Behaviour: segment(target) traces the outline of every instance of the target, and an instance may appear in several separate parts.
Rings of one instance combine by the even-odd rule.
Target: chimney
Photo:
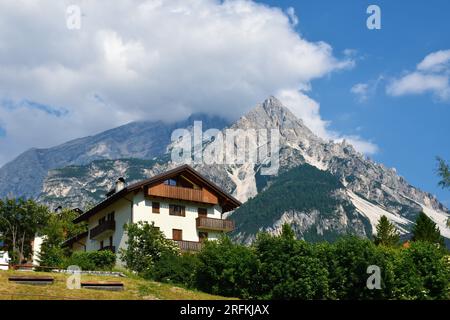
[[[126,185],[125,179],[122,177],[120,177],[115,183],[115,193],[116,193],[124,189]]]

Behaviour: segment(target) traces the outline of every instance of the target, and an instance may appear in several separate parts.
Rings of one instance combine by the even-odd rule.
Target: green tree
[[[450,188],[450,169],[448,164],[442,158],[438,157],[437,156],[438,165],[437,172],[440,177],[443,180],[439,181],[439,185],[443,188]]]
[[[18,263],[28,258],[32,251],[31,242],[34,238],[35,234],[45,226],[50,214],[50,213],[47,207],[38,204],[32,200],[18,199],[8,199],[0,200],[0,232],[3,236],[4,240],[10,251],[13,259],[13,263]]]
[[[139,222],[137,223],[125,224],[125,230],[127,233],[128,237],[126,249],[120,249],[120,257],[125,263],[128,269],[135,271],[144,275],[151,275],[153,270],[154,264],[160,259],[163,254],[171,254],[178,255],[180,252],[179,248],[175,242],[169,239],[166,239],[163,233],[159,229],[155,227],[153,221],[151,225],[147,222]]]
[[[437,157],[438,164],[438,168],[437,170],[438,174],[442,179],[439,183],[440,186],[445,189],[446,188],[450,188],[450,170],[449,165],[442,159],[443,158]],[[447,226],[450,227],[450,217],[447,221]]]
[[[199,263],[197,270],[196,281],[196,285],[198,289],[206,292],[227,296],[247,298],[256,298],[259,287],[257,277],[259,266],[257,258],[253,249],[243,245],[233,243],[228,237],[224,237],[217,241],[207,241],[204,248],[198,253]]]
[[[449,290],[450,280],[450,266],[445,252],[432,243],[418,241],[420,242],[412,242],[410,248],[397,250],[397,259],[394,264],[395,284],[393,287],[393,299],[448,299],[450,294]]]
[[[61,247],[65,241],[87,230],[87,225],[84,223],[73,223],[73,220],[78,217],[78,213],[70,209],[64,209],[59,212],[51,214],[46,224],[39,233],[44,237],[41,247],[41,251],[39,256],[40,264],[44,266],[49,266],[60,267],[64,264],[64,259],[70,255],[70,249]]]
[[[395,226],[391,223],[389,221],[387,217],[383,215],[380,219],[376,227],[377,233],[374,237],[374,242],[376,245],[393,246],[398,245],[400,239],[400,235]]]
[[[412,231],[413,235],[412,240],[415,241],[423,241],[438,244],[444,247],[444,240],[440,233],[439,227],[437,227],[435,223],[424,213],[421,211],[416,221]]]
[[[164,253],[158,261],[156,262],[151,274],[148,275],[155,281],[170,283],[184,286],[190,288],[195,287],[196,274],[199,263],[198,255],[194,253],[185,253],[181,255],[175,255],[171,253]]]
[[[323,299],[327,298],[329,294],[328,277],[328,270],[315,249],[315,245],[302,240],[296,240],[295,234],[289,225],[285,224],[282,228],[282,233],[278,236],[271,235],[267,233],[259,233],[255,242],[256,253],[260,264],[257,283],[259,283],[259,294],[261,298],[270,299]]]
[[[347,236],[341,238],[334,243],[329,245],[328,250],[324,251],[327,257],[327,268],[330,274],[329,279],[330,290],[333,294],[332,299],[383,299],[390,298],[392,294],[394,276],[392,271],[393,267],[392,256],[391,252],[398,249],[382,246],[376,246],[372,241],[352,236]],[[367,272],[369,266],[378,266],[381,271],[381,289],[370,290],[367,286],[367,282],[369,275]]]

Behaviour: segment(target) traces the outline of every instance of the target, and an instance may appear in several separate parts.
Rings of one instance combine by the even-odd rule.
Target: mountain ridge
[[[13,196],[37,197],[42,190],[42,184],[49,170],[55,169],[70,165],[83,165],[95,160],[106,159],[133,158],[149,159],[164,154],[170,141],[170,135],[174,129],[190,125],[195,120],[201,120],[206,128],[213,127],[223,127],[229,123],[221,118],[204,114],[194,114],[185,120],[171,123],[165,123],[161,121],[139,121],[133,122],[89,136],[72,140],[50,148],[32,148],[24,152],[17,157],[0,168],[0,197]]]
[[[208,165],[204,164],[193,164],[194,168],[243,202],[243,206],[231,214],[238,221],[245,210],[247,200],[250,204],[258,200],[262,203],[258,212],[247,211],[247,215],[256,214],[269,216],[270,223],[261,224],[256,231],[249,220],[243,219],[234,234],[235,238],[243,242],[252,242],[257,231],[265,230],[274,233],[280,232],[282,222],[290,222],[299,237],[313,239],[345,233],[352,233],[362,236],[370,237],[374,232],[376,224],[381,215],[386,215],[404,235],[408,233],[418,213],[422,210],[437,223],[445,237],[450,239],[450,230],[444,226],[449,214],[449,210],[432,195],[411,185],[393,169],[388,168],[365,157],[345,141],[340,142],[326,141],[315,135],[309,128],[275,97],[269,97],[225,129],[276,129],[280,132],[279,175],[263,176],[260,170],[270,162],[270,157],[260,159],[257,163]],[[81,165],[50,170],[46,173],[38,199],[42,202],[51,205],[66,204],[72,206],[79,206],[101,200],[116,178],[123,175],[130,182],[146,178],[179,165],[170,161],[170,151],[176,146],[176,142],[171,142],[164,146],[165,152],[148,160],[129,159],[100,159]],[[299,197],[312,197],[307,188],[295,181],[280,178],[287,172],[301,172],[298,176],[312,174],[318,177],[317,183],[328,183],[334,179],[340,183],[321,193],[321,200],[316,200],[314,206],[306,207],[300,202],[293,201],[282,210],[263,210],[270,207],[268,194],[276,194],[285,188],[285,184],[294,186],[290,192]],[[333,204],[333,209],[322,209],[320,201]],[[202,129],[206,130],[208,126],[204,124]]]

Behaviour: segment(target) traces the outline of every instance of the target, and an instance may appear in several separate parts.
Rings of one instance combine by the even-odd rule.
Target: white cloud
[[[450,50],[442,50],[435,52],[428,55],[417,65],[417,69],[421,71],[428,71],[439,72],[445,70],[449,68],[450,56]]]
[[[384,81],[384,77],[383,75],[379,75],[376,79],[371,80],[366,83],[359,83],[354,85],[350,90],[351,93],[355,95],[358,102],[363,103],[365,102],[375,95],[379,86],[380,82]]]
[[[444,100],[449,98],[449,80],[447,76],[442,75],[428,74],[424,74],[420,72],[414,72],[410,73],[395,81],[388,87],[388,93],[394,96],[398,96],[410,94],[422,94],[427,92],[431,92],[435,94]]]
[[[293,7],[289,7],[286,11],[291,21],[291,23],[295,26],[297,25],[299,21],[298,18],[295,13],[295,9]]]
[[[80,30],[70,30],[66,28],[65,10],[74,1],[26,1],[6,0],[0,2],[0,119],[7,137],[0,137],[0,164],[30,147],[47,147],[135,120],[149,119],[176,120],[195,112],[206,112],[234,119],[271,94],[292,88],[309,88],[311,80],[325,76],[334,71],[350,67],[354,62],[348,57],[339,60],[333,54],[331,46],[323,42],[309,42],[293,30],[298,19],[293,9],[283,10],[250,1],[188,0],[161,1],[155,0],[140,1],[130,0],[116,1],[110,4],[98,1],[82,1],[80,6],[83,15]],[[300,93],[308,103],[303,112],[311,124],[321,130],[321,120],[318,110],[305,94]],[[65,110],[64,114],[59,116],[20,102],[25,100],[38,103],[57,110]],[[14,101],[13,106],[1,102]]]
[[[424,58],[417,66],[415,71],[407,73],[401,77],[396,79],[393,79],[386,89],[388,94],[394,96],[398,96],[418,94],[430,93],[441,101],[450,101],[450,86],[449,82],[450,70],[450,50],[443,50],[431,53]]]
[[[351,93],[355,94],[357,97],[358,101],[363,102],[367,100],[368,100],[368,96],[369,86],[367,83],[357,83],[359,84],[355,84],[351,89]]]
[[[313,133],[326,140],[333,140],[337,142],[345,140],[354,146],[357,151],[366,154],[374,154],[378,152],[378,146],[370,141],[368,141],[357,135],[345,135],[329,129],[330,122],[322,119],[320,115],[320,104],[300,91],[293,89],[287,89],[279,92],[277,95],[282,103],[288,107],[296,116],[302,119],[304,123]]]

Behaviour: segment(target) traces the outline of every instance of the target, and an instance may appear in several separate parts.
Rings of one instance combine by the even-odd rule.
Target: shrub
[[[296,240],[291,228],[287,226],[283,226],[283,230],[281,236],[274,236],[264,233],[259,234],[255,243],[255,247],[260,264],[260,272],[259,277],[260,289],[259,296],[263,298],[274,299],[320,299],[325,298],[328,294],[328,271],[314,250],[314,245],[303,241]]]
[[[388,298],[392,296],[393,278],[393,263],[395,263],[395,250],[380,246],[379,248],[367,239],[363,239],[353,236],[345,237],[330,245],[328,253],[329,258],[327,267],[330,273],[329,283],[334,294],[333,298],[344,299],[375,299]],[[379,266],[381,273],[381,289],[369,289],[367,286],[367,279],[371,276],[367,272],[367,268],[372,265]]]
[[[83,270],[95,271],[106,270],[112,270],[115,264],[116,256],[113,252],[106,250],[101,251],[93,251],[83,252],[77,251],[73,253],[71,257],[66,260],[66,268],[71,265],[79,266]]]
[[[257,258],[253,249],[248,247],[232,243],[229,238],[225,237],[218,241],[210,241],[206,242],[205,246],[198,255],[199,263],[196,274],[196,287],[200,290],[215,294],[247,298],[255,298],[258,286],[257,281],[257,277],[259,266]]]
[[[170,253],[163,253],[150,272],[143,277],[154,279],[152,280],[181,285],[190,288],[195,287],[195,278],[199,262],[198,256],[194,254],[189,254],[177,255]]]
[[[395,273],[397,277],[396,282],[395,297],[401,299],[448,299],[450,286],[450,266],[448,262],[447,257],[438,245],[427,242],[419,242],[413,242],[408,249],[400,250],[398,262],[396,265]]]
[[[45,241],[42,246],[41,253],[39,256],[39,265],[46,267],[55,267],[62,268],[65,266],[65,262],[67,258],[65,249],[58,246],[51,247],[46,245]],[[41,268],[40,271],[49,271],[52,269],[45,268]]]

